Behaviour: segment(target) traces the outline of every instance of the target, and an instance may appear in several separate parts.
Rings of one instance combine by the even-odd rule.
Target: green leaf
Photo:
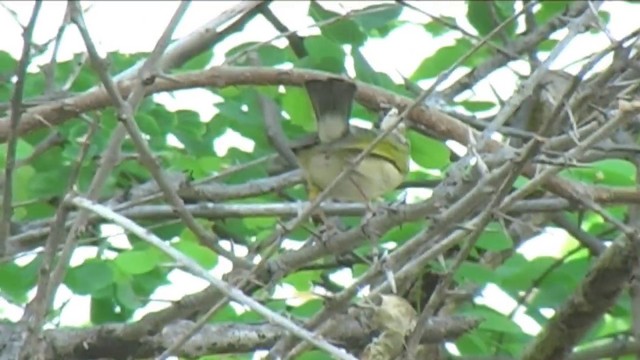
[[[291,119],[292,124],[298,125],[308,131],[316,131],[316,123],[311,104],[305,91],[298,87],[290,87],[292,86],[286,88],[286,93],[281,98],[281,104],[284,111],[288,114]]]
[[[160,134],[166,134],[173,130],[176,125],[178,124],[178,120],[176,114],[167,110],[164,106],[156,103],[151,103],[149,109],[145,109],[145,114],[155,120],[155,124],[160,130]]]
[[[232,122],[233,126],[233,129],[245,137],[252,140],[255,146],[253,151],[257,154],[260,154],[260,150],[270,147],[270,143],[266,135],[267,130],[265,126],[264,117],[260,110],[260,106],[258,102],[258,92],[254,90],[246,92],[243,98],[245,104],[248,110],[243,112],[244,116],[237,119],[237,122]],[[281,120],[280,116],[280,110],[276,107],[278,120]],[[262,92],[263,88],[258,88],[258,91]],[[261,95],[267,97],[269,95]]]
[[[197,243],[195,239],[192,234],[189,232],[184,234],[181,240],[174,245],[175,248],[191,258],[204,268],[207,269],[213,268],[217,263],[217,255],[212,250]]]
[[[589,167],[569,168],[560,173],[560,175],[583,182],[595,184],[604,184],[612,186],[633,186],[635,183],[635,168],[631,163],[624,160],[616,159],[608,159],[592,163]]]
[[[137,113],[135,117],[136,122],[142,132],[152,137],[157,137],[163,134],[158,125],[156,119],[146,114],[142,113]]]
[[[548,52],[552,51],[558,43],[559,41],[555,39],[545,39],[545,40],[539,43],[538,48],[539,51]]]
[[[195,172],[191,174],[194,179],[199,179],[205,177],[209,175],[213,172],[221,169],[223,163],[221,158],[214,155],[210,156],[203,156],[196,159],[197,170],[198,168],[200,172]]]
[[[518,253],[510,258],[501,266],[495,271],[498,279],[496,283],[506,291],[513,293],[526,289],[531,286],[534,280],[538,278],[557,262],[556,258],[542,256],[528,261]]]
[[[322,310],[323,306],[325,305],[323,299],[312,299],[307,301],[303,304],[292,309],[291,312],[292,315],[305,318],[308,318]]]
[[[25,221],[36,220],[53,216],[55,213],[57,206],[53,206],[52,204],[40,202],[34,202],[18,208],[16,212],[16,219]],[[21,188],[25,188],[27,186],[21,186]]]
[[[9,74],[13,74],[14,69],[17,67],[18,61],[11,56],[8,52],[0,50],[0,73]]]
[[[188,70],[199,70],[203,69],[208,66],[211,61],[213,57],[213,50],[207,50],[190,59],[181,67],[181,69]]]
[[[186,150],[193,156],[206,155],[211,154],[213,150],[212,144],[204,141],[203,136],[205,132],[205,127],[199,117],[198,113],[192,111],[180,110],[175,112],[177,119],[178,125],[171,131],[181,143],[184,144]]]
[[[33,199],[38,197],[38,195],[33,193],[31,188],[29,184],[39,175],[31,166],[23,166],[14,170],[13,177],[14,175],[13,186],[13,201],[19,202]]]
[[[266,130],[263,116],[260,111],[260,107],[257,100],[257,94],[254,90],[245,91],[242,98],[233,99],[226,97],[224,103],[217,105],[221,113],[216,116],[216,120],[221,119],[226,123],[228,127],[254,142],[254,155],[256,155],[269,146],[269,142],[266,135]],[[214,137],[214,131],[210,131],[209,136]]]
[[[574,291],[586,274],[590,265],[590,259],[586,256],[573,259],[564,262],[558,267],[554,269],[538,282],[538,287],[539,291],[536,291],[529,306],[536,308],[547,307],[555,307],[559,304],[563,303]]]
[[[345,53],[342,47],[338,44],[322,36],[312,36],[304,39],[304,45],[309,55],[296,63],[300,67],[304,67],[336,73],[343,73],[345,69],[344,65],[345,61]]]
[[[484,319],[479,325],[479,329],[488,330],[500,333],[510,333],[518,335],[522,333],[521,329],[513,320],[502,314],[501,314],[494,310],[483,306],[478,306],[476,307],[469,307],[463,311],[463,315],[478,317]]]
[[[175,152],[171,154],[169,159],[170,163],[170,169],[176,171],[189,174],[194,176],[194,178],[199,178],[203,175],[198,162],[197,158],[189,154]]]
[[[377,80],[376,72],[363,55],[359,49],[355,47],[351,49],[351,54],[353,58],[354,62],[354,67],[356,74],[356,78],[360,81],[370,84],[379,85],[376,80]]]
[[[513,245],[511,239],[507,236],[506,231],[500,224],[496,223],[490,223],[481,234],[476,244],[478,248],[491,251],[500,251],[510,249]]]
[[[434,37],[438,37],[443,35],[451,31],[451,28],[447,26],[441,22],[432,20],[423,25],[423,28]],[[455,18],[444,16],[441,19],[451,24],[456,24]]]
[[[103,261],[91,259],[78,266],[68,269],[64,282],[74,293],[81,295],[93,294],[93,293],[110,285],[113,281],[113,269]]]
[[[402,11],[402,6],[397,3],[390,4],[378,4],[366,7],[366,8],[362,10],[367,12],[354,17],[354,19],[364,30],[368,32],[371,30],[380,28],[395,20],[397,20]]]
[[[147,251],[131,250],[120,253],[114,260],[115,265],[124,272],[130,274],[141,274],[150,271],[158,265],[160,261],[160,259],[155,251]]]
[[[5,102],[9,102],[10,97],[11,99],[13,87],[8,85],[10,83],[6,83],[0,82],[0,101]],[[0,111],[0,115],[7,115],[9,114],[5,111]]]
[[[586,342],[598,341],[602,339],[609,339],[617,337],[620,334],[629,330],[629,319],[631,319],[631,313],[624,317],[614,317],[607,314],[602,317],[583,339]],[[630,360],[633,358],[629,356],[620,356],[619,359],[624,360]]]
[[[54,74],[54,84],[58,86],[64,86],[71,78],[73,81],[69,90],[73,92],[81,92],[87,90],[92,86],[99,82],[93,71],[88,64],[84,64],[81,60],[81,56],[75,55],[72,59],[62,62],[58,62]]]
[[[389,232],[387,232],[383,238],[383,242],[391,241],[399,245],[400,245],[415,235],[420,231],[424,225],[421,220],[418,222],[412,222],[404,223],[400,226],[393,227]]]
[[[154,232],[159,238],[164,239],[171,239],[180,235],[184,229],[184,225],[183,226],[180,222],[176,223],[162,223],[154,224]]]
[[[129,309],[136,310],[141,307],[145,304],[140,300],[140,298],[135,292],[130,282],[120,282],[116,284],[116,288],[115,295],[118,302]]]
[[[36,74],[36,75],[28,73],[24,80],[24,87],[23,94],[24,98],[36,97],[43,94],[43,89],[45,89],[45,82],[44,77],[40,74]]]
[[[216,104],[219,111],[219,113],[216,117],[216,123],[220,123],[221,119],[224,123],[223,129],[225,130],[229,128],[227,127],[237,124],[239,119],[245,117],[245,112],[243,109],[243,105],[242,98],[239,98],[237,95],[233,97],[231,96],[224,96],[224,102]]]
[[[484,2],[486,1],[467,1],[467,18],[481,36],[485,36],[492,32],[495,28],[514,14],[514,1]],[[510,36],[513,35],[516,27],[515,21],[511,21],[510,23],[502,27],[502,31]]]
[[[148,56],[148,53],[138,53],[128,54],[116,52],[111,52],[107,55],[110,65],[109,72],[112,74],[116,74],[128,69],[143,60]]]
[[[33,147],[27,142],[21,138],[20,137],[17,141],[16,148],[16,152],[15,154],[17,159],[22,159],[26,158],[30,155],[31,155],[33,151]],[[5,159],[3,157],[2,165],[4,165],[4,161]],[[4,143],[3,146],[4,148]]]
[[[366,36],[362,31],[356,22],[348,18],[343,18],[321,26],[321,31],[323,35],[330,39],[342,44],[351,44],[355,46],[360,46],[365,42]],[[339,14],[325,9],[315,1],[311,1],[309,9],[309,15],[317,22],[319,22],[340,17],[342,16]]]
[[[271,44],[266,44],[258,42],[246,42],[248,43],[243,43],[229,50],[225,55],[225,59],[233,59],[238,56],[240,57],[233,64],[248,65],[252,65],[248,60],[247,54],[250,52],[257,54],[261,66],[269,66],[271,67],[295,60],[296,58],[292,51],[289,47],[281,48]]]
[[[412,131],[407,133],[411,148],[411,159],[424,168],[437,169],[442,169],[448,165],[450,161],[450,150],[443,143],[424,136]]]
[[[465,261],[455,273],[455,277],[458,281],[462,282],[466,282],[470,281],[476,284],[486,284],[494,281],[495,277],[493,271],[486,266],[475,262]]]
[[[484,36],[490,33],[494,28],[496,24],[493,22],[498,19],[493,19],[491,12],[491,8],[493,4],[488,2],[474,1],[467,1],[467,18],[472,25],[478,32],[480,35]]]
[[[472,45],[469,40],[462,38],[463,39],[458,39],[454,45],[442,47],[436,51],[433,55],[423,60],[422,62],[414,72],[410,78],[411,81],[416,81],[435,77],[446,70],[448,70],[451,65],[468,52]]]
[[[493,109],[496,108],[497,104],[493,102],[489,101],[478,101],[466,100],[468,101],[463,101],[457,104],[463,107],[467,110],[471,112],[475,112],[488,111]]]
[[[117,302],[115,298],[101,297],[91,297],[90,316],[90,322],[96,325],[108,323],[120,323],[125,321],[130,317],[133,312],[122,306]]]
[[[535,13],[535,18],[538,23],[541,24],[548,22],[552,18],[559,15],[567,9],[571,1],[561,0],[555,0],[551,1],[543,1],[539,2],[539,9]]]
[[[159,287],[163,285],[169,284],[169,280],[167,278],[168,273],[172,269],[168,269],[163,267],[157,267],[152,270],[145,273],[132,276],[132,286],[136,294],[142,298],[148,297]]]
[[[460,351],[461,355],[478,355],[489,354],[491,353],[491,349],[489,345],[485,334],[481,334],[476,331],[474,332],[470,332],[462,335],[460,338],[456,339],[456,348]]]
[[[295,272],[285,277],[284,282],[293,286],[297,291],[302,292],[310,291],[312,286],[312,280],[318,278],[319,272],[305,271],[304,272],[300,271],[301,272]]]
[[[40,267],[42,258],[41,256],[36,256],[28,265],[20,266],[12,262],[8,262],[0,265],[0,293],[15,303],[25,303],[28,299],[27,295],[30,289],[34,287],[37,281],[38,271]]]
[[[61,181],[61,179],[68,179],[70,174],[70,165],[60,164],[57,169],[44,172],[39,172],[37,176],[33,176],[29,179],[28,188],[32,197],[50,197],[62,194],[66,186],[65,181]]]
[[[298,360],[315,360],[326,359],[326,352],[318,350],[314,350],[310,351],[307,351],[303,353],[299,356],[297,356]]]
[[[225,176],[224,182],[228,184],[233,184],[246,183],[249,179],[253,179],[265,177],[267,175],[265,169],[260,167],[252,167],[248,168],[235,172],[231,175]],[[236,149],[231,148],[224,158],[226,164],[237,164],[242,163],[248,161],[248,158],[252,158],[251,155]]]
[[[83,92],[88,90],[95,86],[99,80],[94,71],[89,67],[85,65],[80,71],[77,77],[74,79],[70,90],[74,92]],[[61,81],[61,83],[67,82],[67,80],[66,78]]]
[[[247,218],[243,220],[246,224],[248,229],[253,230],[257,232],[264,230],[271,231],[278,223],[277,219],[273,218],[266,217],[262,218]],[[255,203],[255,201],[249,200],[245,200],[250,203]]]
[[[471,55],[464,59],[461,64],[470,68],[474,68],[484,63],[493,55],[493,51],[488,46],[484,46],[479,49],[474,51]]]
[[[271,44],[267,44],[261,43],[260,47],[256,51],[260,60],[261,66],[269,66],[271,67],[295,60],[296,58],[292,51],[289,47],[281,48]]]
[[[79,190],[84,192],[88,190],[95,176],[98,164],[94,162],[81,167],[76,185]],[[109,186],[104,186],[102,193],[103,196],[113,196],[113,187]]]
[[[609,314],[614,317],[626,318],[629,319],[631,311],[631,299],[628,293],[622,293],[618,299],[615,305],[610,309]]]
[[[604,26],[609,23],[611,19],[611,14],[607,11],[601,10],[597,13],[601,24]],[[596,35],[600,35],[602,32],[601,28],[595,26],[591,28],[589,32],[592,34]]]

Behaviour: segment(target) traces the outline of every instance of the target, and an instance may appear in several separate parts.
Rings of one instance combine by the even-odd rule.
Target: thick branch
[[[617,240],[603,253],[580,286],[567,302],[560,308],[544,329],[529,346],[521,358],[525,360],[537,360],[564,359],[577,343],[614,303],[627,282],[634,268],[638,263],[638,239],[636,234],[635,238],[622,238]]]
[[[106,358],[148,358],[158,354],[168,347],[184,332],[189,330],[194,324],[189,321],[180,321],[165,327],[155,335],[133,340],[119,337],[126,325],[106,325],[89,328],[66,328],[47,330],[43,334],[46,350],[44,360],[63,359],[72,360]],[[229,353],[246,353],[270,347],[287,332],[281,328],[270,324],[246,324],[224,323],[206,326],[185,344],[177,355],[182,357],[195,358],[207,355]],[[433,343],[455,339],[476,327],[480,323],[479,319],[456,317],[435,317],[430,320],[423,338],[424,342]],[[368,330],[361,325],[353,316],[339,315],[340,326],[331,335],[331,341],[348,345],[349,350],[356,351],[364,346],[369,340]],[[16,331],[15,325],[0,324],[0,343]]]
[[[309,70],[282,70],[269,68],[225,67],[213,67],[208,70],[174,76],[172,80],[158,79],[155,84],[149,87],[147,95],[154,93],[200,87],[224,87],[238,85],[291,85],[300,86],[308,79],[327,77],[327,73]],[[96,90],[67,100],[32,108],[25,114],[18,128],[19,135],[30,132],[43,126],[41,119],[46,119],[51,125],[57,125],[67,121],[81,113],[99,109],[110,105],[110,99],[104,91]],[[409,117],[414,129],[434,136],[440,139],[452,139],[464,144],[469,144],[469,134],[478,134],[460,121],[434,108],[417,107],[410,112]],[[392,105],[402,110],[410,105],[413,100],[372,85],[358,83],[357,100],[371,110],[380,111],[385,104]],[[636,199],[640,202],[640,193],[634,190],[624,189],[595,188],[587,188],[595,202],[608,201]],[[547,189],[563,197],[573,198],[573,183],[554,177],[546,181],[545,185]],[[7,141],[7,122],[0,121],[0,141]],[[120,92],[127,97],[132,87],[130,82],[120,83]],[[491,151],[497,151],[504,146],[496,141],[490,141],[486,148]],[[524,172],[528,176],[533,176],[537,169],[532,165],[527,165]]]

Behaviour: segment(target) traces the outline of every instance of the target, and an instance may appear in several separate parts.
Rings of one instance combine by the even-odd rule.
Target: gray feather
[[[317,121],[318,131],[320,141],[324,143],[334,141],[346,136],[349,132],[349,120],[351,112],[352,103],[356,92],[356,86],[351,82],[337,78],[329,78],[321,80],[310,80],[305,83],[305,87],[311,101]]]

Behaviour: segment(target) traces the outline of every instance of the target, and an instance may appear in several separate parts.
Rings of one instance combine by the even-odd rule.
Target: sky
[[[88,9],[85,19],[92,37],[102,54],[112,51],[126,52],[150,52],[178,5],[176,1],[114,1],[82,1],[83,8]],[[387,38],[370,40],[361,50],[375,69],[386,73],[399,83],[403,76],[409,77],[425,57],[429,56],[440,47],[452,43],[455,37],[450,35],[432,39],[421,27],[429,20],[426,15],[404,10],[400,18],[412,22],[392,32]],[[8,9],[14,11],[20,24],[27,24],[34,3],[30,1],[3,1],[0,10],[0,48],[18,58],[22,47],[21,29]],[[181,38],[212,19],[222,11],[234,5],[238,1],[193,1],[173,36]],[[204,119],[209,119],[216,110],[211,106],[216,97],[206,90],[196,89],[170,95],[162,94],[155,97],[172,110],[183,108],[198,111]],[[300,30],[301,35],[317,33],[317,29],[308,29],[314,23],[307,15],[307,3],[303,1],[276,1],[270,8],[290,29]],[[610,0],[601,7],[610,12],[613,20],[607,29],[612,39],[619,39],[637,27],[637,17],[639,6]],[[241,33],[234,35],[218,46],[213,63],[221,65],[225,51],[240,43],[248,41],[268,41],[278,34],[264,19],[258,18]],[[64,16],[66,3],[62,1],[45,1],[34,34],[34,42],[42,43],[54,37]],[[569,65],[582,56],[610,44],[605,36],[586,35],[576,39],[553,66],[575,72],[579,67]],[[164,300],[176,300],[179,295],[199,291],[206,283],[185,273],[174,272],[171,277],[173,284],[165,287],[154,294],[154,298]],[[497,72],[475,89],[473,95],[478,99],[495,99],[489,83],[506,99],[516,87],[515,75],[506,70]],[[464,18],[465,10],[464,3],[459,1],[441,1],[415,2],[413,4],[432,14],[449,16],[458,19],[460,25],[468,31],[475,32]],[[57,305],[70,299],[67,309],[60,315],[64,325],[83,325],[88,319],[77,317],[78,313],[88,314],[88,297],[72,297],[68,290],[63,290],[56,300]],[[69,27],[60,48],[58,60],[64,61],[85,50],[77,29]],[[543,255],[556,255],[567,243],[557,242],[555,246],[539,246],[546,238],[542,236],[520,249],[527,257]],[[484,295],[508,313],[515,303],[497,289],[489,288]],[[324,1],[322,5],[333,10],[361,8],[377,2],[365,1]],[[535,333],[540,328],[522,313],[515,318],[527,332]],[[19,309],[0,301],[0,312],[4,308],[10,318],[20,317]],[[73,259],[73,264],[80,264],[85,257],[95,255],[95,250],[88,250]],[[148,311],[166,306],[166,301],[157,301],[148,306]],[[516,63],[511,68],[524,74],[527,69]],[[274,43],[280,46],[287,44],[283,38]],[[421,86],[428,86],[430,81],[425,81]],[[553,233],[557,235],[557,229],[548,229]],[[37,65],[29,69],[37,72]],[[123,237],[112,241],[126,241]],[[555,37],[565,35],[560,31]],[[47,63],[47,57],[39,63]]]

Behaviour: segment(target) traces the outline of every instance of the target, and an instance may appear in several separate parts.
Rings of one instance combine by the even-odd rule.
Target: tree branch
[[[20,135],[18,131],[18,125],[22,118],[23,106],[22,101],[27,68],[30,61],[31,39],[38,15],[42,5],[42,1],[36,1],[29,21],[23,33],[23,46],[21,56],[16,69],[16,82],[13,87],[13,91],[11,99],[11,108],[10,119],[4,122],[5,128],[8,128],[7,139],[7,147],[6,160],[4,172],[2,199],[2,216],[0,220],[0,257],[5,254],[6,246],[6,242],[10,234],[11,223],[13,212],[12,204],[13,196],[13,172],[15,168],[17,143]]]

